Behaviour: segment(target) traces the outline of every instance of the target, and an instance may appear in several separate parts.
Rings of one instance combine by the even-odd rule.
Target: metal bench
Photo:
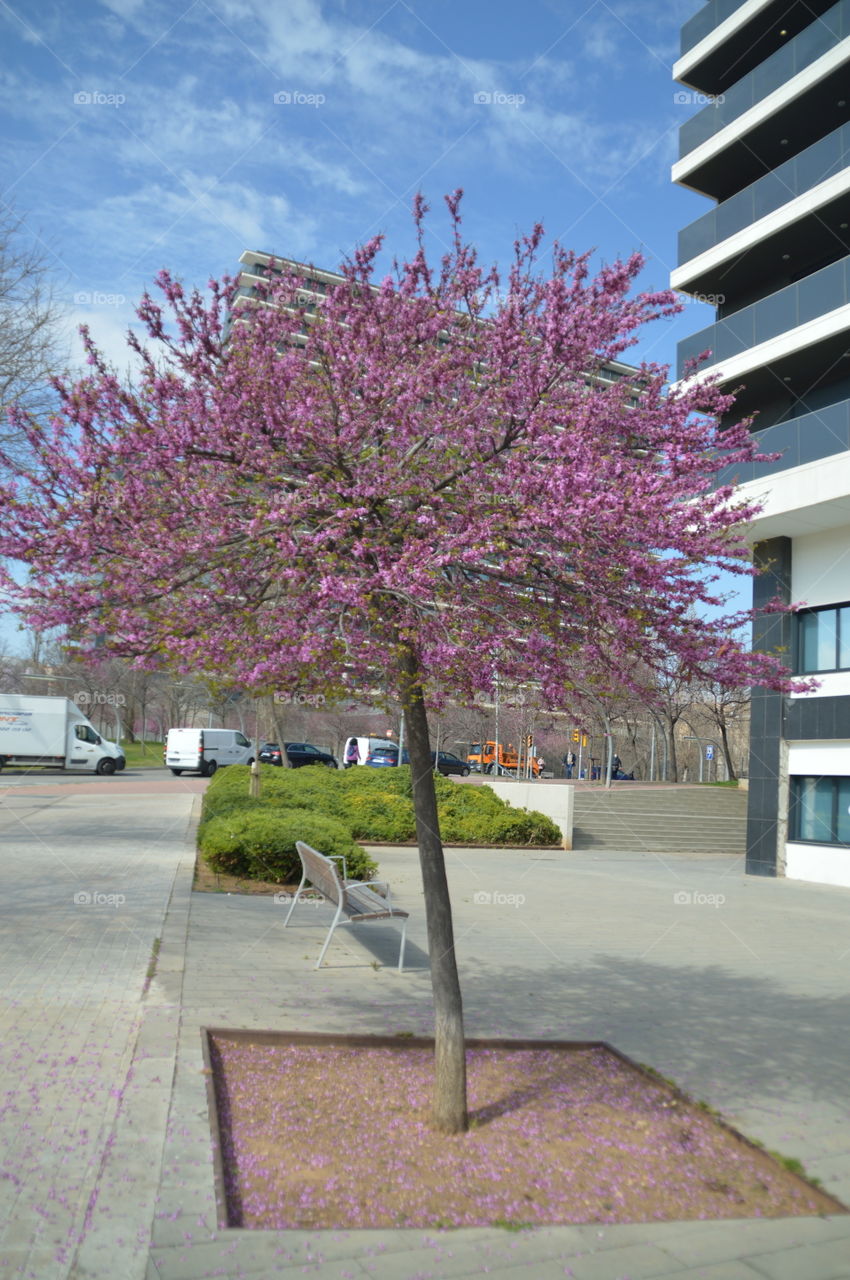
[[[297,841],[296,846],[302,865],[302,880],[284,921],[284,928],[288,924],[306,883],[310,884],[336,907],[336,912],[315,967],[320,967],[335,929],[340,924],[353,924],[359,921],[398,918],[402,921],[402,926],[398,970],[403,972],[403,963],[406,929],[409,913],[392,906],[389,885],[384,881],[348,881],[344,857],[335,855],[327,857],[301,841]],[[374,891],[372,885],[381,885],[386,891],[385,897]],[[342,875],[338,866],[337,862],[342,862]]]

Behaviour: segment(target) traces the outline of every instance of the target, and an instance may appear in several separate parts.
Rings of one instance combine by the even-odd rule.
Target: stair
[[[576,787],[573,836],[573,850],[618,850],[678,853],[745,855],[747,792],[739,789],[691,786],[650,786],[615,784],[612,789]]]

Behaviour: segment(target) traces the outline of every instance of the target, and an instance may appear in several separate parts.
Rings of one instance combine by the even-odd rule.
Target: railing
[[[840,1],[762,63],[682,126],[679,135],[679,157],[683,158],[717,133],[834,47],[837,42],[850,34],[850,0]]]
[[[678,243],[678,261],[681,266],[759,219],[776,210],[850,165],[850,124],[844,124],[771,172],[717,206],[680,231]]]
[[[772,462],[739,464],[721,469],[717,475],[717,484],[744,483],[845,451],[850,449],[850,398],[783,422],[755,433],[761,451],[765,453],[783,452],[782,459]]]
[[[710,0],[681,28],[681,56],[688,52],[715,29],[741,6],[743,0]]]
[[[677,351],[678,377],[682,378],[687,361],[710,349],[709,366],[728,359],[840,307],[850,302],[850,256],[844,258],[720,320],[679,343]]]

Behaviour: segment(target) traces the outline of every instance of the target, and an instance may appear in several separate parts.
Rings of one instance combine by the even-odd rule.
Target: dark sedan
[[[432,764],[436,760],[436,769],[445,776],[455,774],[465,777],[470,774],[470,767],[468,763],[452,753],[440,751],[439,753],[432,753]]]
[[[284,746],[290,767],[296,768],[308,765],[321,765],[335,769],[339,767],[336,759],[333,755],[305,742],[285,742]],[[276,743],[264,743],[258,755],[260,762],[274,765],[282,766],[281,747]]]
[[[470,764],[451,753],[442,751],[438,753],[431,752],[431,761],[438,771],[445,776],[452,774],[457,774],[461,776],[468,776],[470,772]],[[375,767],[397,766],[398,762],[398,747],[382,747],[376,749],[367,757],[366,764]],[[402,756],[402,763],[409,764],[409,759],[408,751],[404,750]]]

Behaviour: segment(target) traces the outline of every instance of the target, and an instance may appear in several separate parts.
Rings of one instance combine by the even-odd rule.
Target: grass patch
[[[126,760],[128,768],[164,768],[163,754],[164,744],[160,742],[132,743],[122,742],[121,748]]]
[[[151,956],[147,968],[142,995],[146,994],[156,973],[158,957],[161,949],[161,938],[157,937],[153,942],[151,952]]]

